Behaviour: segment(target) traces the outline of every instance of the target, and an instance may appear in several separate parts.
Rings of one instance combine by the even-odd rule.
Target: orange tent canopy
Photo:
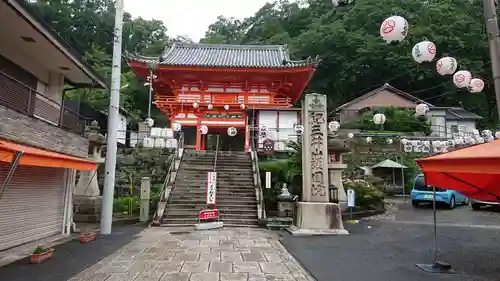
[[[424,173],[427,184],[455,190],[473,199],[488,201],[500,201],[500,140],[496,140],[491,142],[462,149],[443,154],[420,159],[416,160]]]
[[[12,163],[15,159],[17,152],[23,152],[23,153],[20,159],[19,165],[37,166],[59,168],[68,168],[78,170],[85,170],[89,171],[96,170],[97,164],[94,162],[84,159],[70,156],[59,153],[47,151],[27,146],[17,144],[3,140],[0,140],[0,162]]]

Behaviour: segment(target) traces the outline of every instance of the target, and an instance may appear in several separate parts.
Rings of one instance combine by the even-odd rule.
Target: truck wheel
[[[412,205],[414,208],[418,208],[419,206],[419,202],[415,200],[412,200]]]
[[[481,208],[482,204],[478,203],[472,203],[471,206],[473,210],[479,210]]]

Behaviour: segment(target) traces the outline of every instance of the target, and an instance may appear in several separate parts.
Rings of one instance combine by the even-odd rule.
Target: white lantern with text
[[[482,92],[482,91],[484,88],[484,84],[483,80],[482,80],[478,78],[474,78],[470,80],[470,85],[469,83],[468,90],[472,93],[477,93]]]
[[[463,70],[456,72],[453,76],[453,81],[455,85],[459,88],[465,88],[469,86],[471,79],[472,76],[470,72],[465,70]]]
[[[500,139],[500,131],[496,131],[498,132],[495,132],[495,137],[496,139]]]
[[[413,59],[418,63],[429,62],[433,60],[436,54],[436,48],[435,44],[429,41],[423,41],[419,43],[418,43],[413,47],[412,52]]]
[[[246,107],[244,103],[241,103],[240,106],[241,109],[245,109]]]
[[[429,108],[427,104],[419,104],[415,107],[416,115],[419,116],[424,116],[429,110]]]
[[[409,26],[407,20],[400,16],[391,16],[383,21],[380,27],[380,36],[388,43],[395,42],[399,42],[403,41],[406,37],[408,33]]]
[[[373,116],[373,121],[375,124],[380,125],[384,124],[386,120],[386,116],[385,115],[381,113],[378,113]]]
[[[237,129],[234,127],[229,127],[227,130],[228,135],[232,137],[236,136],[237,132]]]
[[[177,122],[174,122],[172,128],[175,132],[177,132],[181,131],[182,127],[181,123]]]
[[[193,103],[193,108],[198,108],[199,106],[200,105],[196,102]]]
[[[206,135],[208,132],[208,127],[205,125],[201,125],[200,128],[200,132],[202,135]]]
[[[347,137],[350,139],[354,138],[354,134],[352,133],[348,133]]]
[[[451,75],[455,73],[457,69],[458,64],[455,58],[451,57],[444,57],[440,59],[439,59],[436,64],[436,71],[441,75]]]
[[[365,141],[367,141],[365,142],[369,144],[372,143],[372,138],[370,137],[366,137]]]
[[[228,105],[224,105],[224,109],[227,110],[231,109],[230,108],[230,106]]]
[[[331,133],[336,132],[338,131],[340,127],[340,123],[337,121],[331,121],[330,123],[329,121],[328,128]]]
[[[213,109],[213,105],[212,104],[208,104],[207,108],[210,110]]]

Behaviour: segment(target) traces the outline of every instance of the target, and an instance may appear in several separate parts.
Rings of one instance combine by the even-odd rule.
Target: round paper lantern
[[[495,137],[496,139],[500,139],[500,131],[496,131],[498,132],[495,132]]]
[[[459,88],[464,88],[469,86],[471,80],[471,76],[472,76],[470,72],[465,70],[463,70],[456,72],[453,76],[453,81],[455,85]]]
[[[481,92],[484,88],[484,84],[483,80],[482,80],[478,78],[474,78],[470,80],[470,84],[469,84],[468,88],[471,93],[477,93]]]
[[[350,139],[354,138],[354,134],[352,133],[348,133],[347,137]]]
[[[492,131],[490,130],[483,130],[482,132],[482,136],[486,138],[487,138],[493,135]]]
[[[241,105],[240,103],[240,108],[242,109],[246,109],[244,108],[246,107],[244,103],[242,103]]]
[[[147,118],[146,117],[145,122],[148,127],[153,127],[154,123],[154,120],[151,118]]]
[[[408,142],[408,140],[403,138],[404,139],[400,139],[402,140],[400,141],[402,145],[406,145]]]
[[[483,137],[480,137],[476,138],[477,143],[480,143],[481,144],[485,142],[485,139]]]
[[[237,129],[234,127],[229,127],[227,130],[228,135],[232,137],[236,136],[237,132]]]
[[[380,36],[388,43],[395,42],[399,42],[403,41],[406,37],[408,33],[409,26],[407,20],[400,16],[391,16],[383,21],[380,27]]]
[[[227,110],[229,110],[230,106],[229,108],[229,105],[224,105],[224,109]]]
[[[208,104],[207,108],[208,106],[208,109],[213,109],[213,105],[212,104]]]
[[[386,120],[386,116],[385,115],[381,113],[378,113],[373,116],[373,122],[378,125],[384,124]]]
[[[464,144],[471,144],[473,142],[473,138],[469,136],[465,136],[464,139]]]
[[[330,123],[329,121],[328,128],[330,132],[334,132],[338,131],[340,127],[340,123],[337,121],[331,121]]]
[[[415,108],[416,114],[419,116],[424,116],[427,112],[429,109],[428,105],[426,104],[418,104]]]
[[[295,133],[299,135],[303,134],[304,128],[302,125],[295,125],[294,128]]]
[[[454,74],[457,69],[458,64],[455,58],[451,57],[444,57],[440,59],[439,59],[436,64],[436,71],[441,75],[450,75]]]
[[[196,102],[193,103],[193,108],[198,108],[199,106],[200,105]]]
[[[366,144],[367,142],[368,144],[372,142],[372,138],[370,137],[368,137],[364,140],[366,140]]]
[[[174,131],[179,132],[182,128],[182,127],[181,123],[177,122],[174,122],[173,125],[173,129]]]
[[[486,141],[489,142],[493,141],[495,138],[492,136],[490,136],[486,138]]]
[[[423,41],[419,43],[418,43],[413,47],[412,52],[413,59],[418,63],[429,62],[433,60],[436,54],[436,48],[435,44],[429,41]]]
[[[393,140],[390,138],[389,138],[386,140],[387,144],[391,145],[389,144],[393,144]]]
[[[430,141],[423,141],[422,143],[424,147],[430,147],[431,145]]]
[[[203,136],[204,135],[208,133],[208,127],[205,125],[201,125],[200,128],[200,132]]]

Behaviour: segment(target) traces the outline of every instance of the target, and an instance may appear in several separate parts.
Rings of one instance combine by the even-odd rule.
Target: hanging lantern
[[[431,145],[430,141],[423,141],[422,144],[424,147],[430,147]]]
[[[212,104],[208,104],[207,108],[210,110],[213,109],[213,105]]]
[[[390,138],[389,137],[386,141],[388,145],[389,143],[389,145],[393,144],[393,140]]]
[[[469,136],[465,136],[464,139],[464,144],[471,144],[473,142],[473,138],[472,138]]]
[[[372,138],[370,137],[368,137],[364,140],[366,140],[366,143],[370,144],[372,142]]]
[[[147,126],[151,128],[151,126],[152,128],[154,124],[154,120],[151,118],[146,118],[145,121],[144,121]]]
[[[490,136],[486,138],[485,138],[487,142],[491,142],[491,141],[495,140],[494,136]]]
[[[408,140],[403,138],[404,139],[400,139],[402,140],[400,141],[402,145],[406,145],[408,142]]]
[[[173,125],[173,129],[176,133],[177,132],[181,131],[182,127],[181,123],[177,122],[174,122]]]
[[[472,76],[470,72],[465,70],[463,70],[456,72],[453,76],[453,81],[455,85],[459,88],[464,88],[469,86],[471,80],[471,76]]]
[[[495,137],[496,139],[500,139],[500,131],[496,131],[498,132],[495,132]]]
[[[228,135],[232,137],[236,136],[237,132],[237,129],[234,127],[229,127],[227,130]]]
[[[475,137],[479,137],[480,135],[480,134],[479,130],[475,129],[473,129],[473,132],[472,132]]]
[[[224,105],[224,109],[227,110],[229,110],[230,106],[229,108],[229,105]]]
[[[415,109],[417,116],[423,116],[428,112],[429,108],[427,104],[418,104],[415,108]]]
[[[481,79],[477,78],[474,78],[470,80],[470,84],[469,84],[468,88],[471,93],[477,93],[482,92],[482,91],[484,88],[484,83]]]
[[[354,134],[352,133],[348,133],[347,137],[350,139],[354,138]]]
[[[412,52],[413,59],[418,63],[429,62],[431,62],[434,58],[436,54],[436,48],[435,44],[429,41],[423,41],[419,43],[418,43],[413,47]]]
[[[241,109],[245,109],[245,107],[246,107],[244,103],[241,103],[240,106]]]
[[[259,128],[259,137],[262,138],[266,138],[268,135],[268,129],[266,125],[261,125]]]
[[[413,152],[413,147],[410,143],[406,143],[408,144],[404,145],[404,152],[408,153]]]
[[[380,125],[384,124],[386,120],[386,116],[385,115],[381,113],[378,113],[373,116],[373,121],[375,124]]]
[[[200,132],[202,135],[206,135],[208,132],[208,127],[205,125],[201,125],[200,128]]]
[[[400,16],[391,16],[383,21],[380,27],[380,36],[388,43],[395,42],[399,42],[403,41],[406,37],[408,33],[409,26],[407,20]]]
[[[481,134],[483,134],[481,135],[487,139],[489,137],[493,135],[492,131],[490,130],[483,130]]]
[[[337,121],[331,121],[330,123],[329,121],[328,127],[329,131],[333,133],[334,132],[338,131],[340,127],[340,123]]]
[[[450,75],[454,74],[457,69],[458,64],[455,58],[451,57],[444,57],[440,59],[439,59],[436,64],[436,71],[441,75]]]
[[[486,140],[482,137],[478,137],[477,139],[476,137],[476,142],[480,144],[484,143],[485,141]]]
[[[193,103],[193,108],[198,108],[199,106],[200,105],[196,102]]]
[[[301,125],[298,124],[294,125],[294,132],[298,135],[302,135],[304,131],[304,127]]]

